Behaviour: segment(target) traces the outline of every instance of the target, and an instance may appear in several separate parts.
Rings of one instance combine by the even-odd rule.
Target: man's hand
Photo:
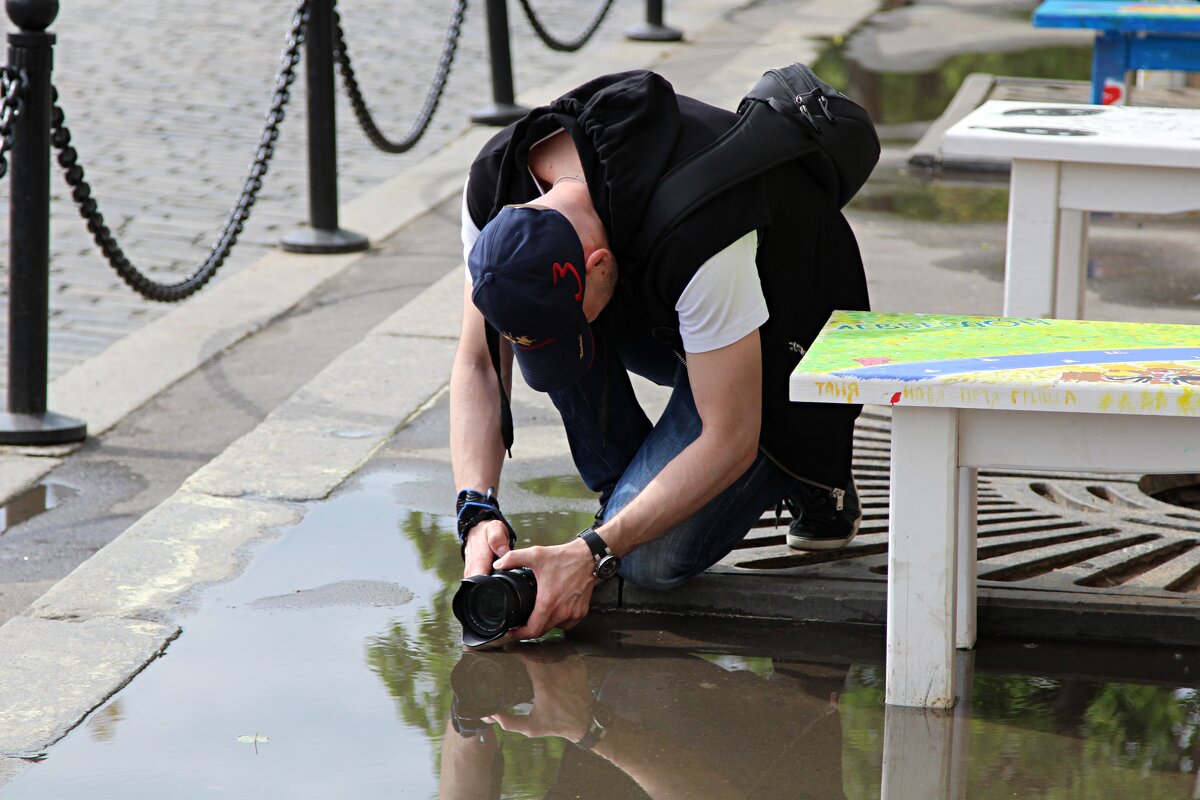
[[[534,571],[537,582],[537,598],[535,607],[526,625],[511,631],[504,637],[505,641],[538,638],[553,627],[569,629],[584,618],[588,612],[595,579],[592,573],[595,562],[586,543],[577,538],[565,544],[546,547],[538,546],[514,550],[495,562],[495,569],[513,569],[519,567],[529,567]]]
[[[495,560],[509,552],[509,537],[507,527],[500,520],[485,520],[475,525],[469,532],[464,553],[464,578],[482,574],[491,574]]]

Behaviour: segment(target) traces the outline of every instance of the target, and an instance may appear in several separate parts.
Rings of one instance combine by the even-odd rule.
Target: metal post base
[[[654,42],[673,41],[682,41],[684,32],[673,27],[648,23],[642,23],[626,29],[625,34],[626,38],[635,41],[650,41]]]
[[[0,412],[0,445],[52,445],[83,441],[87,435],[86,422],[49,411],[38,414]]]
[[[281,238],[281,248],[288,252],[308,254],[337,254],[357,252],[368,249],[370,243],[366,237],[358,233],[340,229],[330,230],[310,228],[305,228],[286,235]]]
[[[494,104],[481,109],[470,116],[471,121],[479,124],[495,126],[506,126],[524,117],[530,109],[511,104]]]

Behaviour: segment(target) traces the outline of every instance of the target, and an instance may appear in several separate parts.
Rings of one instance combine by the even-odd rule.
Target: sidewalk
[[[250,544],[274,537],[303,519],[306,502],[320,500],[357,471],[384,443],[444,393],[461,309],[461,260],[455,235],[446,245],[452,258],[425,270],[428,279],[445,276],[369,332],[195,474],[180,476],[183,485],[0,630],[0,754],[27,757],[43,751],[175,639],[200,587],[230,579],[245,566]],[[473,128],[343,208],[343,224],[383,244],[380,252],[364,256],[304,257],[273,253],[242,269],[53,381],[50,407],[86,419],[94,439],[81,450],[60,448],[53,452],[12,449],[0,457],[0,498],[9,498],[54,470],[51,480],[81,458],[103,456],[106,442],[116,438],[135,443],[138,426],[152,426],[157,405],[199,373],[282,329],[305,324],[293,314],[310,310],[306,299],[369,260],[387,251],[389,238],[412,222],[455,216],[465,167],[492,129]],[[821,37],[844,33],[872,10],[866,1],[806,13],[800,25],[793,8],[773,4],[732,14],[729,2],[711,0],[672,10],[669,22],[686,30],[690,44],[650,45],[620,41],[617,24],[549,82],[519,94],[519,102],[534,106],[599,73],[642,66],[658,68],[683,91],[728,106],[734,104],[768,64],[815,58]],[[566,453],[562,441],[522,432],[522,449]],[[544,400],[520,392],[515,401],[544,412]],[[26,763],[17,759],[6,763],[13,770]]]

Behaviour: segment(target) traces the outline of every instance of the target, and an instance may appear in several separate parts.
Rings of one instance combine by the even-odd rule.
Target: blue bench
[[[1084,28],[1096,30],[1093,57],[1091,104],[1124,103],[1126,73],[1134,69],[1200,71],[1200,2],[1152,2],[1130,3],[1108,0],[1046,0],[1034,12],[1032,19],[1034,27]],[[1110,95],[1105,96],[1106,84]]]

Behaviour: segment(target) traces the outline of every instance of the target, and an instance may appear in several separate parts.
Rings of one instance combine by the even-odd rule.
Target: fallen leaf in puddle
[[[241,735],[236,738],[239,743],[252,743],[250,744],[266,743],[270,741],[269,737],[257,734],[253,735]]]

